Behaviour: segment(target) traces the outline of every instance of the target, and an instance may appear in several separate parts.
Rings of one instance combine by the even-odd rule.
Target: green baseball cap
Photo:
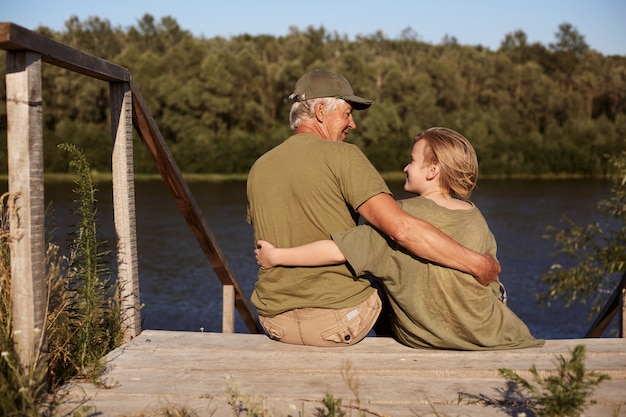
[[[363,110],[368,108],[374,102],[355,95],[351,86],[347,79],[341,75],[333,72],[316,69],[300,77],[295,86],[294,93],[288,97],[295,102],[299,102],[317,98],[334,97],[342,99],[350,103],[355,110]]]

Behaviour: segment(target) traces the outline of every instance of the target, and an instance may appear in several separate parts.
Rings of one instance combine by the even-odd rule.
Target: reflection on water
[[[595,219],[597,201],[608,196],[609,183],[595,180],[482,180],[472,199],[484,214],[498,242],[498,257],[504,269],[501,277],[509,293],[509,305],[528,325],[535,336],[543,338],[581,338],[589,327],[588,310],[578,305],[566,310],[559,301],[549,306],[538,306],[534,294],[543,290],[539,279],[554,261],[550,255],[555,249],[553,242],[542,238],[548,225],[559,226],[562,215],[566,214],[582,225]],[[137,230],[141,302],[146,305],[143,310],[143,328],[196,331],[202,328],[206,331],[221,331],[222,287],[165,186],[161,181],[141,181],[136,183]],[[191,182],[190,188],[230,266],[248,298],[252,291],[257,271],[252,251],[254,247],[251,227],[246,222],[245,182]],[[62,243],[75,220],[69,213],[74,197],[71,183],[46,183],[46,200],[54,203],[57,242]],[[114,243],[110,183],[100,183],[98,195],[102,236]],[[401,182],[390,184],[398,199],[406,197]],[[247,332],[244,323],[237,317],[236,332]]]

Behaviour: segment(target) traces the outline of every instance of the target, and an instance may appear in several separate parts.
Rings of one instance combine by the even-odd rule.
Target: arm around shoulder
[[[401,209],[393,197],[387,194],[381,193],[369,199],[358,208],[359,213],[370,223],[392,239],[415,255],[450,268],[456,269],[473,275],[481,285],[486,285],[495,280],[500,272],[500,266],[493,256],[478,253],[462,246],[426,221],[410,215]]]

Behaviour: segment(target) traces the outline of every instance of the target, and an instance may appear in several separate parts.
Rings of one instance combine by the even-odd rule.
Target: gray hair
[[[320,98],[312,99],[300,102],[293,102],[290,113],[290,125],[292,130],[298,128],[303,120],[313,119],[315,116],[315,107],[318,102],[323,102],[329,112],[334,111],[338,104],[345,100],[332,97]]]

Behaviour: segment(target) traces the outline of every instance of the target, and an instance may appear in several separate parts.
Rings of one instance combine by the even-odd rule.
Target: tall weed
[[[91,177],[91,168],[82,151],[72,144],[60,144],[59,148],[69,153],[73,157],[69,165],[77,171],[78,177],[73,190],[77,197],[74,201],[78,206],[73,210],[77,220],[71,235],[70,249],[66,268],[59,270],[66,272],[54,276],[51,285],[55,295],[51,297],[48,331],[50,343],[50,369],[56,381],[61,383],[78,374],[84,374],[94,381],[102,370],[102,358],[121,343],[121,334],[119,304],[117,283],[111,280],[111,273],[107,265],[107,260],[111,252],[105,247],[107,242],[101,240],[98,231],[98,216],[96,195],[97,189]]]

